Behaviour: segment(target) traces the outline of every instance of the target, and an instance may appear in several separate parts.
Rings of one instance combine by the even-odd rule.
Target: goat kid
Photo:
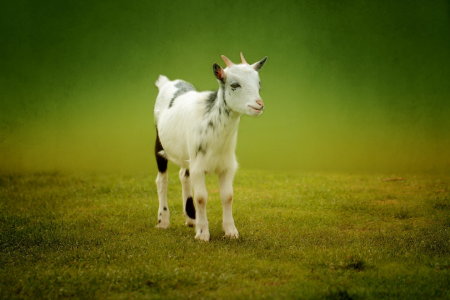
[[[179,178],[182,185],[183,210],[186,218],[186,225],[191,226],[195,225],[196,239],[206,241],[210,239],[206,208],[208,194],[205,183],[205,173],[215,173],[219,176],[220,190],[220,195],[223,207],[223,229],[227,238],[239,238],[232,214],[233,190],[233,180],[238,165],[235,154],[238,127],[241,115],[259,116],[263,113],[264,103],[260,96],[260,88],[259,71],[266,61],[267,57],[251,65],[247,63],[241,52],[241,64],[235,64],[225,56],[221,56],[226,65],[224,70],[217,64],[213,64],[213,72],[219,83],[218,91],[207,91],[199,92],[188,82],[181,80],[170,81],[166,76],[160,75],[155,84],[159,90],[154,109],[154,114],[157,132],[155,147],[155,154],[159,172],[156,179],[157,191],[159,200],[158,221],[157,228],[167,228],[170,223],[170,215],[167,199],[167,191],[168,179],[167,169],[168,159],[180,167]]]

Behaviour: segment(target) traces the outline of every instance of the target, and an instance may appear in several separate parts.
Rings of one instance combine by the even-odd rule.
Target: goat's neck
[[[208,120],[207,126],[211,129],[218,135],[222,136],[224,138],[231,137],[237,132],[240,119],[240,114],[234,111],[228,106],[225,95],[225,90],[223,85],[221,85],[217,93],[217,97],[214,104],[209,112],[207,120]],[[212,125],[209,123],[212,122]]]

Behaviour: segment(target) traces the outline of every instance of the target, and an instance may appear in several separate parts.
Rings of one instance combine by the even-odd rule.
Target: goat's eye
[[[233,90],[234,90],[241,87],[242,86],[238,83],[234,83],[230,85]]]

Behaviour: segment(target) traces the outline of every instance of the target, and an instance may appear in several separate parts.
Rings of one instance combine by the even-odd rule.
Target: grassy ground
[[[50,298],[65,297],[88,298],[94,297],[107,298],[295,298],[310,299],[449,298],[450,274],[449,230],[450,224],[450,196],[449,177],[425,174],[361,175],[268,172],[239,170],[235,184],[235,219],[242,238],[232,241],[223,239],[221,229],[221,210],[216,180],[209,180],[210,200],[208,204],[211,238],[209,243],[195,241],[193,229],[184,226],[177,174],[173,170],[169,192],[172,223],[169,230],[156,229],[157,202],[153,176],[91,176],[55,174],[4,175],[0,177],[1,229],[0,298]]]

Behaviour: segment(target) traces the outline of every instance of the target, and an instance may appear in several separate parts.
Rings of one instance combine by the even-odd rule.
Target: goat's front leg
[[[239,236],[238,230],[236,229],[232,212],[233,192],[233,182],[235,171],[225,171],[219,175],[220,190],[220,194],[223,208],[223,229],[225,233],[225,237],[234,238],[238,238]]]
[[[199,170],[191,169],[191,182],[193,190],[194,195],[194,199],[196,207],[196,223],[195,227],[196,233],[195,238],[201,240],[205,241],[209,241],[210,237],[206,210],[207,198],[207,191],[205,181],[205,174],[203,170]]]

